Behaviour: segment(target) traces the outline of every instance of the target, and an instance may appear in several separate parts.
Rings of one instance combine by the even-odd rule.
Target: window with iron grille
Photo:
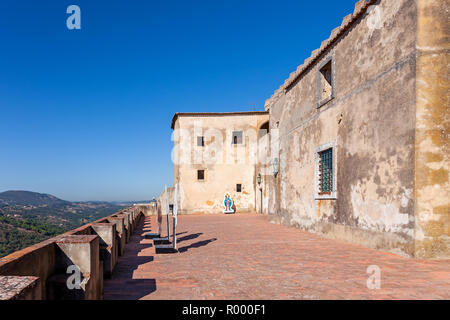
[[[316,200],[327,199],[337,199],[337,151],[337,145],[336,141],[333,141],[319,146],[315,149],[314,184],[314,196]]]
[[[330,194],[333,190],[333,150],[334,149],[330,148],[319,153],[319,194]]]

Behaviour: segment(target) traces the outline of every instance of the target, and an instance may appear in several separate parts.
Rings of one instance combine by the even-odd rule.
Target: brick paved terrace
[[[301,230],[269,223],[267,217],[254,214],[238,215],[202,215],[180,216],[178,222],[178,253],[156,255],[152,240],[143,238],[144,232],[156,232],[156,220],[154,216],[142,219],[118,264],[110,280],[104,280],[104,299],[450,299],[450,261],[415,260],[339,241],[327,239]],[[369,275],[366,270],[372,264],[381,268],[381,289],[368,290],[366,283]]]

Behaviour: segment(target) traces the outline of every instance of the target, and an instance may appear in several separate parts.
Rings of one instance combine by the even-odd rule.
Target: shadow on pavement
[[[192,248],[198,248],[207,245],[212,242],[217,240],[217,238],[212,238],[212,239],[200,241],[180,248],[178,250],[180,253],[185,252]]]

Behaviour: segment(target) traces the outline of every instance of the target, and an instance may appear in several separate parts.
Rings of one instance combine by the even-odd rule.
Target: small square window
[[[205,174],[204,170],[197,170],[197,178],[199,181],[203,181],[204,179]]]
[[[203,147],[204,145],[204,137],[202,136],[198,136],[197,139],[197,146],[199,146]]]
[[[240,184],[236,184],[236,192],[241,192],[242,190],[242,185]]]
[[[232,144],[242,144],[243,142],[243,135],[242,131],[233,131],[232,136]]]

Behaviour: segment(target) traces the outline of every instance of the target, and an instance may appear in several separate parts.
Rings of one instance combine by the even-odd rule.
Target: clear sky
[[[0,190],[26,190],[52,194],[66,200],[144,200],[159,195],[165,184],[171,185],[173,177],[171,158],[172,147],[170,122],[174,112],[215,112],[263,110],[264,102],[331,32],[354,7],[356,0],[291,1],[277,0],[207,0],[159,1],[147,0],[108,1],[98,0],[0,0]],[[67,8],[71,3],[81,7],[81,30],[68,30],[66,26]]]

